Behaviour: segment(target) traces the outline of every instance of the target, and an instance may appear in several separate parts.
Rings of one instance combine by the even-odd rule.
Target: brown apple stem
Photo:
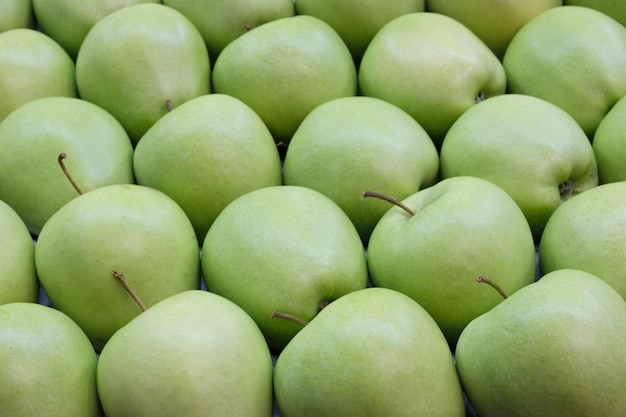
[[[112,271],[113,276],[117,278],[125,289],[129,294],[135,301],[143,312],[147,309],[145,305],[133,289],[125,278],[123,274],[116,271]]]
[[[171,112],[173,109],[173,107],[170,99],[166,99],[165,102],[165,106],[168,112]]]
[[[385,195],[380,193],[369,191],[365,191],[362,195],[367,198],[368,197],[373,197],[378,198],[393,204],[401,208],[405,211],[412,216],[416,213],[400,201],[390,196]]]
[[[244,24],[244,28],[246,31],[250,31],[252,28],[253,27],[249,24]]]
[[[500,286],[490,279],[482,275],[478,277],[477,276],[476,281],[480,283],[486,283],[498,291],[498,292],[504,299],[508,299],[508,295]]]
[[[58,157],[58,162],[66,177],[70,182],[79,195],[83,195],[83,192],[74,180],[70,174],[63,160],[67,158],[67,157],[66,153],[60,153]]]
[[[271,318],[280,318],[288,320],[300,325],[304,327],[308,324],[308,322],[298,318],[288,313],[286,313],[278,311],[275,311],[271,313]]]

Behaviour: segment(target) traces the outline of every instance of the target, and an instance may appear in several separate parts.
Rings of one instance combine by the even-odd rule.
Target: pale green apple
[[[164,116],[151,127],[137,144],[134,155],[134,170],[137,182],[163,191],[181,206],[193,224],[200,244],[217,215],[234,199],[250,191],[267,186],[282,185],[281,161],[276,145],[270,132],[257,114],[241,101],[233,97],[221,94],[210,94],[191,99]]]
[[[503,0],[496,1],[490,0],[426,0],[428,11],[443,14],[453,18],[468,27],[474,33],[501,59],[504,55],[509,43],[518,30],[534,17],[540,13],[550,8],[562,6],[563,0],[533,0],[529,1]]]
[[[270,417],[272,413],[272,362],[270,352],[261,332],[252,319],[238,306],[220,296],[204,291],[194,290],[171,296],[155,305],[134,319],[114,334],[101,352],[97,369],[98,392],[107,417],[138,417],[171,416],[200,417],[211,416],[230,417]]]
[[[82,43],[90,29],[101,19],[112,12],[126,6],[141,3],[161,3],[161,0],[56,0],[52,1],[46,0],[30,0],[38,25],[43,33],[47,34],[66,50],[71,57],[75,59]]]
[[[79,327],[66,315],[55,309],[34,303],[17,302],[0,306],[0,414],[4,416],[19,417],[101,417],[102,413],[97,393],[96,380],[97,357],[89,340]]]
[[[368,278],[364,249],[357,231],[345,213],[331,199],[316,191],[305,187],[284,185],[264,188],[250,192],[236,199],[221,212],[207,233],[202,247],[201,264],[204,279],[208,289],[233,301],[240,306],[252,317],[263,332],[271,349],[281,350],[301,328],[298,324],[270,317],[274,311],[284,311],[309,322],[328,303],[343,295],[367,286]]]
[[[192,98],[209,93],[210,89],[210,62],[204,41],[197,28],[179,12],[161,4],[146,3],[127,6],[110,13],[95,24],[83,41],[76,60],[76,79],[79,95],[84,99],[100,106],[117,118],[127,131],[134,144],[161,117],[167,113],[169,106],[175,107]]]
[[[6,118],[11,112],[24,104],[39,98],[53,96],[76,97],[77,93],[75,81],[75,67],[74,63],[65,51],[49,37],[33,29],[19,28],[0,33],[0,97],[0,122]]]
[[[148,308],[164,298],[187,290],[200,288],[198,243],[191,223],[181,208],[171,199],[161,192],[148,187],[131,184],[121,184],[102,187],[85,193],[66,204],[46,222],[37,241],[35,252],[36,270],[42,286],[54,306],[68,315],[84,330],[96,349],[100,349],[114,333],[141,312],[141,308],[114,273],[122,274],[142,303]]]
[[[34,254],[35,248],[32,237],[23,221],[15,211],[6,203],[0,200],[0,305],[16,302],[37,302],[39,295],[39,284],[35,268]]]
[[[439,146],[447,130],[460,115],[479,101],[505,92],[506,84],[505,72],[500,61],[486,45],[466,27],[456,20],[441,14],[417,12],[397,17],[383,26],[369,44],[363,56],[358,75],[361,94],[382,99],[398,106],[415,118],[428,133],[435,144]]]
[[[31,0],[3,0],[0,4],[0,33],[13,29],[22,28],[28,28],[33,29],[35,26],[33,11]]]
[[[291,140],[284,161],[284,184],[305,186],[319,191],[337,203],[354,223],[363,241],[367,242],[376,223],[389,208],[389,203],[374,199],[363,200],[363,191],[375,191],[402,199],[435,182],[438,178],[439,156],[433,142],[421,126],[409,115],[398,107],[377,98],[358,96],[332,100],[317,107],[304,119]]]
[[[624,390],[626,379],[626,304],[616,291],[596,276],[577,270],[562,269],[544,276],[537,282],[518,291],[493,309],[470,323],[460,336],[456,351],[456,364],[465,392],[478,415],[482,417],[526,417],[530,416],[607,417],[622,416],[626,408]],[[482,291],[493,291],[489,287]]]
[[[190,19],[199,30],[205,41],[210,56],[214,60],[229,43],[248,31],[268,22],[281,18],[293,16],[295,12],[293,0],[163,0],[163,4],[179,11]]]
[[[626,180],[601,185],[576,196],[559,207],[553,214],[547,224],[539,246],[539,259],[542,272],[546,273],[565,268],[579,269],[595,275],[603,279],[611,285],[626,299],[626,232],[626,219],[624,215],[624,207],[626,207]]]
[[[0,199],[10,205],[22,218],[33,235],[37,235],[49,217],[69,201],[79,195],[59,165],[58,158],[61,153],[66,153],[65,165],[82,192],[102,186],[120,183],[130,183],[134,181],[132,164],[133,154],[132,145],[125,131],[116,119],[98,106],[76,98],[60,97],[46,97],[29,102],[13,112],[0,125],[0,182]]]
[[[387,0],[383,2],[376,0],[360,0],[356,1],[334,0],[319,1],[315,0],[295,0],[296,11],[298,14],[315,16],[329,24],[342,38],[350,50],[354,59],[358,63],[369,43],[377,32],[387,23],[397,17],[406,14],[425,11],[425,0]]]
[[[507,75],[509,92],[531,95],[544,99],[562,108],[574,118],[591,139],[600,122],[612,106],[626,94],[626,28],[617,21],[598,11],[581,6],[562,6],[549,9],[536,16],[519,30],[509,45],[503,59],[503,65]]]
[[[520,207],[531,227],[535,240],[539,240],[546,223],[553,212],[562,202],[573,196],[598,185],[598,171],[595,156],[590,142],[584,131],[568,113],[550,102],[532,96],[517,94],[506,94],[480,103],[469,110],[458,119],[448,132],[443,142],[440,155],[441,173],[442,178],[467,175],[481,177],[498,185],[510,194]]]
[[[502,302],[502,297],[494,291],[485,291],[475,283],[480,275],[499,283],[505,292],[512,293],[533,282],[536,276],[535,246],[529,226],[519,207],[505,191],[489,181],[475,177],[455,177],[443,180],[408,197],[401,202],[415,214],[408,212],[400,207],[392,206],[379,221],[371,235],[368,247],[368,265],[373,285],[401,291],[415,300],[431,314],[442,330],[452,348],[462,330],[470,321]]]
[[[322,103],[337,98],[356,95],[357,77],[355,65],[349,50],[338,34],[327,24],[321,20],[310,16],[299,15],[275,20],[262,25],[242,35],[230,43],[218,57],[213,70],[213,85],[216,92],[235,96],[250,106],[262,118],[277,142],[288,142],[300,123],[309,112]]]
[[[624,128],[626,125],[626,95],[614,105],[600,123],[594,135],[592,144],[598,167],[599,180],[601,184],[606,183],[626,180],[626,131]]]
[[[384,288],[367,288],[343,296],[329,305],[299,332],[278,356],[275,367],[274,383],[276,400],[282,417],[357,416],[374,416],[397,417],[402,416],[465,417],[463,395],[450,350],[444,336],[431,316],[416,302],[404,294]]]
[[[599,11],[611,17],[626,26],[626,1],[622,0],[564,0],[563,5],[574,5],[588,7]]]

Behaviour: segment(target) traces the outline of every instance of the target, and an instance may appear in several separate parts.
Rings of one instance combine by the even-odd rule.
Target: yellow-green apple
[[[622,24],[626,26],[626,2],[623,0],[563,0],[563,5],[572,5],[588,7],[599,11],[613,18]]]
[[[626,136],[626,131],[623,126],[626,126],[626,94],[609,111],[599,124],[594,135],[592,144],[598,167],[599,181],[601,184],[626,180]]]
[[[33,29],[35,26],[32,4],[31,0],[4,0],[0,5],[0,33],[13,29],[22,28],[28,28]]]

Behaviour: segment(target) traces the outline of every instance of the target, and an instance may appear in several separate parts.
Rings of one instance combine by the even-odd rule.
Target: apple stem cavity
[[[498,292],[504,299],[508,299],[508,295],[500,286],[490,279],[486,277],[481,275],[476,278],[476,281],[480,283],[485,283],[489,285],[498,291]]]
[[[568,180],[563,183],[559,185],[559,192],[561,199],[561,200],[565,201],[566,200],[573,194],[574,190],[570,180]]]
[[[119,280],[122,285],[129,294],[135,301],[143,312],[147,309],[145,305],[134,290],[132,288],[122,273],[116,271],[112,271],[112,275]]]
[[[476,104],[486,99],[485,93],[481,91],[476,95],[475,100],[475,104]]]
[[[63,160],[67,158],[67,153],[60,153],[58,157],[58,162],[66,177],[70,182],[79,195],[83,195],[83,192],[76,182],[74,180],[70,174]]]
[[[416,215],[414,211],[400,201],[390,196],[385,195],[380,193],[370,191],[366,191],[362,194],[364,198],[371,197],[378,198],[393,204],[401,208],[407,212],[410,216]]]
[[[300,325],[304,327],[309,323],[288,313],[286,313],[278,311],[274,311],[271,315],[271,318],[279,318],[288,320]]]

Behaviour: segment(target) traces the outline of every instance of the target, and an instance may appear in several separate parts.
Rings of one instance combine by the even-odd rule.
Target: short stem
[[[173,109],[173,107],[170,99],[166,99],[165,102],[165,106],[168,112],[171,112]]]
[[[146,311],[146,309],[147,309],[145,305],[133,289],[125,278],[123,274],[116,271],[112,271],[113,276],[115,276],[120,282],[125,289],[129,294],[135,301],[139,306],[142,311]]]
[[[286,313],[278,311],[274,311],[271,315],[271,318],[280,318],[288,320],[300,325],[304,327],[309,323],[288,313]]]
[[[500,286],[490,279],[481,275],[481,276],[477,277],[476,281],[480,283],[486,283],[498,291],[498,292],[504,299],[508,299],[508,295]]]
[[[416,213],[403,203],[400,201],[390,196],[385,195],[380,193],[369,191],[365,191],[362,195],[367,198],[368,197],[373,197],[378,198],[393,204],[401,208],[405,211],[412,216]]]
[[[79,195],[80,195],[84,194],[80,188],[74,180],[67,169],[66,165],[65,165],[64,161],[67,157],[66,153],[60,153],[58,157],[58,162],[66,177],[70,182]]]

